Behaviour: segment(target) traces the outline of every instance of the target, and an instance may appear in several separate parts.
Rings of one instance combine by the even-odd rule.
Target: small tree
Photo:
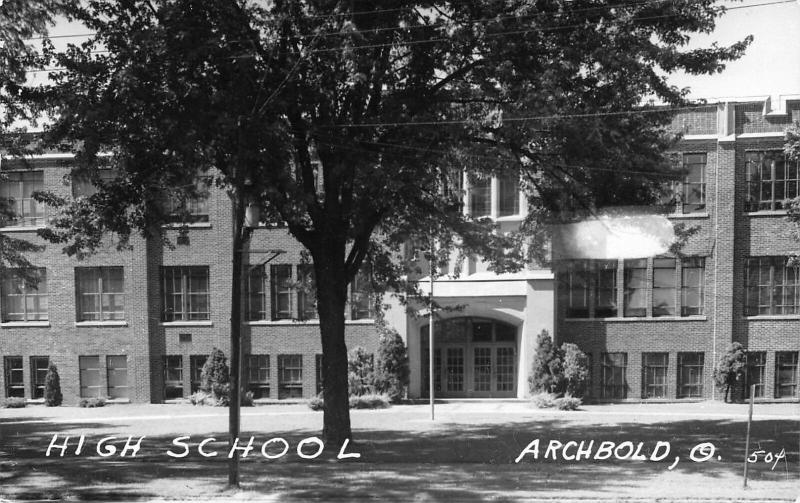
[[[387,394],[392,401],[396,402],[404,397],[409,377],[409,371],[407,350],[404,341],[398,332],[394,329],[382,324],[379,328],[381,334],[378,360],[375,366],[374,379],[375,392]]]
[[[211,394],[222,405],[227,404],[229,393],[229,384],[230,372],[227,364],[227,360],[223,351],[215,347],[207,359],[201,371],[201,378],[200,389]]]
[[[62,404],[63,398],[60,385],[60,378],[56,366],[50,361],[45,379],[45,402],[47,406],[59,406]]]
[[[554,346],[551,338],[547,330],[544,330],[538,335],[535,353],[533,361],[532,373],[529,379],[530,389],[532,393],[546,392],[550,393],[558,391],[561,386],[561,382],[563,379],[563,359],[558,349]]]
[[[714,370],[714,377],[716,385],[721,389],[724,389],[724,401],[728,402],[729,395],[732,387],[743,377],[746,366],[746,351],[740,342],[734,342],[722,356]]]
[[[570,396],[579,397],[583,397],[589,377],[588,360],[586,354],[581,351],[578,346],[572,343],[566,343],[561,346],[561,352],[563,356],[563,387],[566,394]]]
[[[349,394],[357,396],[364,395],[372,392],[374,388],[374,358],[372,354],[367,353],[363,347],[357,347],[349,352],[348,359],[348,372]]]

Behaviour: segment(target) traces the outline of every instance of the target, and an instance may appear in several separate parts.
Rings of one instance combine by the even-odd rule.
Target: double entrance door
[[[448,345],[434,348],[434,392],[437,397],[511,398],[516,396],[516,348],[512,345]],[[422,394],[429,397],[429,389],[424,389]],[[427,370],[423,373],[427,378]],[[422,350],[427,354],[427,348]]]
[[[516,327],[498,321],[478,318],[456,318],[435,324],[434,373],[434,392],[436,397],[467,398],[508,398],[516,396],[517,354]],[[420,330],[423,386],[422,396],[429,396],[429,353],[427,325]]]

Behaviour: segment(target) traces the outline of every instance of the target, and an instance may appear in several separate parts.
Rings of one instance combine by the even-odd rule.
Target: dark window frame
[[[210,270],[209,266],[161,266],[162,321],[166,322],[195,321],[207,321],[211,319]],[[190,289],[195,276],[205,279],[205,292],[201,289],[196,291]],[[199,310],[198,305],[202,308],[202,302],[197,302],[195,298],[199,299],[204,298],[206,310]],[[179,288],[175,289],[177,278],[179,282]],[[172,296],[172,303],[168,298]]]
[[[45,397],[46,377],[50,360],[48,356],[31,356],[30,361],[31,399],[42,399]],[[42,362],[45,365],[41,366]]]
[[[32,273],[36,278],[36,285],[29,284],[20,274],[20,269],[10,268],[4,271],[0,283],[0,304],[2,304],[1,315],[2,322],[26,322],[49,321],[49,292],[47,280],[47,272],[45,268],[37,268]],[[11,297],[20,298],[21,312],[8,312],[12,304],[8,299]],[[39,306],[39,310],[28,310],[30,297],[34,305]],[[9,292],[12,287],[14,293]]]
[[[677,357],[677,398],[703,398],[704,389],[705,367],[705,354],[702,352],[678,352]],[[696,375],[697,379],[693,381],[686,380],[683,371],[684,369],[689,370],[691,375],[691,369],[699,371]],[[690,360],[695,357],[694,361]]]
[[[277,362],[278,364],[278,399],[295,398],[303,398],[303,354],[279,354]]]
[[[642,399],[666,399],[669,395],[668,368],[669,364],[669,352],[647,352],[642,354]],[[657,358],[663,358],[663,361],[657,361]],[[660,382],[654,382],[657,378]]]
[[[37,201],[32,197],[32,193],[44,190],[44,170],[25,170],[23,171],[4,171],[5,179],[0,182],[0,198],[5,199],[14,217],[10,219],[5,227],[28,227],[33,228],[46,226],[47,220],[47,206]]]
[[[293,319],[292,306],[293,287],[292,282],[292,264],[274,264],[270,266],[271,320]]]
[[[775,398],[798,398],[800,395],[800,364],[799,366],[800,355],[798,351],[777,351],[775,357]],[[781,379],[781,371],[783,368],[789,371],[784,373],[789,376],[786,380]],[[783,392],[784,389],[789,389],[788,393]]]
[[[252,392],[255,399],[269,398],[271,391],[271,375],[270,354],[251,354],[246,356],[245,365],[245,369],[246,387],[249,392]]]
[[[96,398],[102,396],[103,387],[102,378],[102,372],[103,370],[101,360],[99,355],[79,355],[79,376],[80,398]],[[94,375],[96,374],[97,384],[92,385],[88,384],[86,378],[89,374]],[[96,366],[85,366],[92,364],[89,362],[96,362]]]
[[[130,387],[128,359],[127,355],[106,355],[107,396],[112,399],[130,399]],[[116,381],[116,377],[123,374],[123,370],[125,375],[124,384],[111,384]],[[120,358],[125,363],[124,368],[114,361],[119,361]],[[113,375],[115,378],[112,380]]]
[[[800,186],[800,161],[791,162],[781,150],[754,150],[745,152],[745,164],[747,193],[745,203],[745,212],[772,211],[785,209],[782,201],[792,199],[800,194],[798,190]],[[765,198],[765,189],[769,196]],[[783,176],[779,177],[782,171]]]
[[[788,257],[774,256],[761,256],[757,257],[748,257],[745,262],[745,301],[744,306],[745,316],[788,316],[800,314],[800,267],[787,265]],[[786,303],[787,293],[792,303]],[[781,290],[780,294],[776,295],[777,290]]]
[[[123,266],[102,266],[98,267],[75,267],[76,309],[76,318],[77,322],[90,321],[121,321],[125,319],[125,291],[124,270]],[[121,305],[121,310],[108,311],[103,308],[106,304],[105,299],[121,299],[121,302],[115,302],[114,305]],[[94,312],[87,309],[89,304],[85,299],[90,296],[96,297],[97,317],[87,316]],[[81,290],[84,285],[91,282],[95,284],[96,290],[85,292]],[[121,287],[121,291],[110,291],[112,286],[117,279]],[[120,278],[111,278],[111,273],[118,273]],[[84,278],[83,275],[93,275],[94,277]]]
[[[5,396],[8,398],[14,397],[23,398],[26,396],[25,389],[26,389],[24,377],[24,358],[21,356],[4,356],[4,363],[5,389]]]
[[[612,399],[626,399],[628,392],[627,370],[628,366],[628,354],[625,352],[603,352],[601,355],[601,369],[600,390],[601,398]],[[617,361],[618,357],[622,361]]]

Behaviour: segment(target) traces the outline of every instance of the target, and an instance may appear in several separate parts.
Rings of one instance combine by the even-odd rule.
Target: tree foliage
[[[566,395],[579,398],[584,396],[589,379],[590,374],[590,370],[588,366],[588,359],[585,353],[583,353],[577,345],[572,343],[566,343],[561,346],[561,353],[563,356],[563,388]]]
[[[229,192],[234,214],[234,250],[242,244],[241,222],[246,204],[260,204],[266,219],[286,222],[288,230],[308,251],[314,264],[326,384],[323,434],[334,443],[351,435],[347,403],[347,351],[344,341],[344,308],[349,284],[365,262],[371,263],[377,287],[419,293],[405,281],[407,267],[394,259],[403,241],[435,235],[445,250],[456,244],[466,253],[486,257],[497,272],[521,267],[523,235],[533,243],[528,250],[538,254],[546,222],[561,210],[586,211],[604,206],[653,202],[665,176],[676,176],[661,154],[674,139],[664,131],[672,113],[642,103],[651,96],[673,107],[685,104],[685,92],[667,85],[668,72],[714,73],[742,54],[748,40],[725,47],[685,49],[690,34],[711,31],[722,9],[712,0],[661,2],[572,0],[555,2],[475,0],[461,2],[392,0],[380,4],[364,1],[135,0],[114,3],[92,0],[74,4],[68,13],[95,35],[61,52],[48,45],[39,65],[65,69],[51,72],[49,85],[24,91],[27,105],[50,114],[43,145],[70,147],[79,168],[95,178],[99,165],[111,166],[119,175],[86,201],[72,202],[51,196],[45,200],[64,211],[46,236],[74,255],[98,248],[106,231],[117,234],[123,247],[133,231],[156,236],[166,216],[160,201],[174,195],[192,196],[198,176]],[[454,169],[468,169],[470,177],[509,176],[528,189],[530,213],[521,234],[500,235],[486,219],[473,219],[461,211],[460,176]],[[240,317],[237,257],[231,296],[232,335]]]
[[[395,402],[404,398],[408,384],[409,376],[409,367],[407,349],[403,339],[395,329],[382,324],[379,330],[381,334],[377,360],[375,367],[374,380],[375,392],[388,395],[390,400]]]
[[[60,384],[60,379],[56,365],[51,362],[50,361],[45,378],[45,394],[44,392],[45,404],[48,406],[60,406],[63,401],[63,397]]]
[[[747,360],[747,354],[746,350],[740,342],[733,342],[724,354],[720,358],[714,370],[714,377],[716,385],[720,388],[724,390],[724,402],[728,401],[732,389],[738,381],[742,379],[745,373]]]
[[[357,346],[350,351],[348,357],[348,387],[350,396],[360,396],[374,393],[374,376],[375,370],[374,359],[374,355],[365,351],[364,347]]]
[[[215,347],[212,350],[201,370],[200,389],[208,393],[211,393],[214,400],[227,403],[230,387],[229,380],[230,371],[227,363],[227,359],[223,351]]]
[[[563,378],[563,358],[558,348],[556,348],[547,330],[543,330],[538,334],[534,352],[531,376],[529,377],[530,391],[533,393],[554,393],[559,391],[562,386]]]

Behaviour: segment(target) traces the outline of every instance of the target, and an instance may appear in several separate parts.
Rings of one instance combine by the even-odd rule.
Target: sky
[[[695,76],[677,73],[670,76],[669,82],[677,87],[691,87],[690,97],[710,99],[732,97],[800,94],[800,0],[785,3],[743,8],[738,7],[770,3],[777,0],[746,0],[739,2],[721,2],[727,7],[736,9],[730,10],[718,20],[716,28],[712,34],[693,37],[690,47],[706,47],[715,41],[722,45],[728,45],[751,34],[755,38],[742,58],[729,64],[722,73],[709,76]]]
[[[716,98],[800,94],[800,0],[721,0],[720,4],[732,9],[718,19],[715,31],[711,34],[695,35],[688,48],[706,47],[715,41],[721,45],[729,45],[751,34],[755,38],[744,56],[739,60],[729,63],[723,72],[709,76],[696,76],[677,73],[670,76],[669,82],[675,86],[691,88],[690,98],[702,98],[712,100]],[[61,22],[51,31],[52,35],[87,33],[86,29],[76,24],[68,24]],[[62,47],[69,41],[77,43],[81,39],[56,39],[55,44]]]

